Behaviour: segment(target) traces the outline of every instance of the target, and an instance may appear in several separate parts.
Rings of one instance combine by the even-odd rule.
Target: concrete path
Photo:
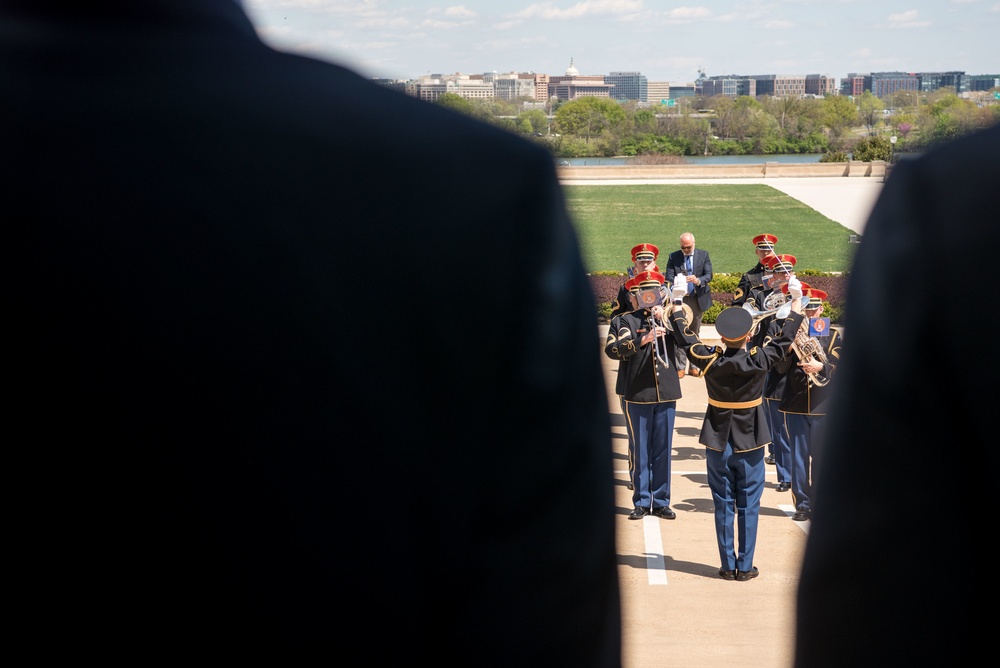
[[[673,665],[682,668],[731,668],[735,666],[790,668],[793,659],[795,597],[809,523],[793,521],[791,492],[777,493],[775,466],[768,466],[755,557],[760,576],[747,582],[725,581],[718,576],[720,560],[715,537],[713,503],[707,483],[704,447],[697,442],[708,399],[703,379],[688,376],[681,380],[683,399],[678,400],[672,449],[671,505],[677,514],[675,521],[649,517],[633,521],[626,518],[633,507],[629,483],[626,427],[614,389],[617,364],[602,353],[608,326],[598,327],[612,423],[617,526],[618,566],[622,599],[623,667],[628,668],[656,668]]]
[[[881,190],[883,179],[879,177],[818,177],[784,178],[773,178],[653,179],[646,180],[624,179],[590,180],[564,180],[563,185],[587,185],[591,186],[659,183],[664,184],[746,184],[751,183],[767,185],[781,191],[798,200],[855,233],[863,234],[865,224],[872,207]]]

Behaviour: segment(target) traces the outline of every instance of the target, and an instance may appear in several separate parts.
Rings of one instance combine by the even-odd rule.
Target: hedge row
[[[800,280],[811,286],[825,291],[828,296],[825,302],[823,315],[831,318],[831,323],[842,324],[848,274],[831,274],[806,270],[796,272]],[[607,322],[620,287],[626,279],[625,274],[609,272],[601,272],[588,275],[597,306],[599,321]],[[737,288],[740,276],[728,274],[717,274],[710,284],[714,305],[703,314],[703,322],[714,323],[718,313],[732,304],[733,294]]]

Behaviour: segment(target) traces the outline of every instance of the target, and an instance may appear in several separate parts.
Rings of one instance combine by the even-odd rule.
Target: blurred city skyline
[[[572,62],[582,75],[605,75],[615,71],[641,72],[649,80],[682,85],[693,82],[702,68],[708,76],[771,74],[822,74],[839,80],[851,73],[963,71],[967,74],[1000,74],[1000,53],[994,38],[1000,31],[1000,0],[796,0],[711,0],[686,4],[645,0],[595,0],[543,2],[483,0],[454,4],[417,0],[241,0],[261,39],[276,48],[338,62],[367,77],[409,79],[431,74],[533,72],[562,76]]]

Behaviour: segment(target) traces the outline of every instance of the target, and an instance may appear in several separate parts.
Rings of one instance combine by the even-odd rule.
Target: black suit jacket
[[[996,309],[987,307],[957,316],[953,282],[934,280],[917,291],[899,283],[926,259],[928,239],[962,240],[963,284],[981,286],[995,283],[996,248],[1000,247],[996,193],[1000,177],[1000,126],[894,165],[867,224],[848,282],[846,336],[826,420],[826,437],[814,455],[815,496],[798,596],[796,665],[801,667],[849,665],[946,665],[954,662],[956,646],[971,652],[992,650],[994,642],[986,627],[993,619],[979,612],[994,603],[994,586],[980,575],[985,544],[1000,528],[995,511],[996,487],[991,474],[1000,469],[995,424],[987,416],[993,407],[989,383],[1000,375],[1000,362],[987,343],[971,363],[950,367],[945,375],[928,370],[926,341],[950,342],[961,351],[972,332],[956,331],[956,316],[975,331],[990,336],[998,322]],[[935,470],[950,457],[961,463],[953,475]]]
[[[327,658],[355,651],[375,662],[618,664],[619,624],[609,413],[597,342],[594,304],[548,152],[502,131],[372,84],[341,67],[269,49],[230,0],[146,0],[69,3],[40,0],[0,4],[3,171],[8,358],[10,472],[22,493],[9,539],[31,599],[14,603],[20,615],[73,651],[180,653]],[[427,306],[442,284],[466,292],[480,316],[459,326]],[[495,321],[513,312],[531,323],[530,346]],[[504,194],[504,207],[482,207],[482,182]],[[456,257],[477,254],[476,272],[454,271]],[[440,206],[446,192],[450,211],[478,211],[476,225]],[[370,308],[358,312],[349,297],[362,289]]]
[[[700,282],[695,287],[693,293],[702,311],[706,310],[712,306],[711,288],[709,284],[713,277],[713,270],[711,260],[708,252],[697,247],[693,250],[692,265],[694,275],[698,277]],[[684,267],[684,255],[682,250],[676,250],[669,255],[664,274],[667,285],[671,284],[675,276],[679,273],[686,273]]]

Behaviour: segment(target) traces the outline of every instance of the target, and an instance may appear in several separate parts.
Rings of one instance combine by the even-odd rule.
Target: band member
[[[677,400],[682,396],[679,380],[672,368],[676,345],[668,330],[663,307],[665,301],[664,276],[657,272],[642,272],[637,275],[639,308],[617,318],[615,327],[609,329],[605,352],[609,358],[626,362],[623,392],[627,424],[634,441],[633,500],[634,507],[628,519],[636,520],[650,514],[667,519],[676,519],[676,514],[670,507],[671,451]]]
[[[708,396],[708,404],[699,440],[705,446],[708,481],[714,501],[716,534],[721,564],[719,574],[722,579],[744,581],[758,577],[759,569],[753,565],[760,505],[765,479],[764,448],[771,439],[762,402],[763,387],[768,369],[787,353],[802,320],[800,300],[793,301],[790,313],[778,336],[766,345],[747,348],[754,319],[744,308],[732,307],[722,310],[714,325],[724,345],[710,346],[703,344],[689,327],[681,308],[683,285],[673,295],[671,319],[674,335],[679,342],[689,346],[689,358],[703,370]],[[800,289],[796,278],[791,285],[794,294]],[[739,545],[735,544],[734,525],[737,529]]]
[[[775,465],[777,477],[776,492],[788,492],[791,487],[791,467],[792,463],[791,446],[784,415],[778,408],[783,395],[787,371],[790,366],[795,360],[794,356],[787,355],[772,366],[767,375],[763,395],[769,429],[772,437],[772,442],[768,447],[768,455],[765,459],[765,463]],[[770,321],[764,340],[764,346],[779,335],[787,315],[779,311]],[[800,281],[803,293],[811,288],[808,284]]]
[[[809,328],[813,335],[803,328],[799,331],[792,349],[793,362],[789,365],[779,409],[784,415],[791,447],[791,490],[795,507],[794,520],[805,521],[811,518],[812,474],[812,460],[826,413],[826,403],[830,388],[829,383],[839,362],[841,341],[839,332],[826,326],[826,320],[821,318],[826,292],[815,288],[804,288],[803,292],[810,297],[804,313],[810,319]],[[788,293],[789,286],[782,288]]]
[[[630,424],[627,418],[624,395],[624,390],[626,374],[627,360],[622,358],[619,363],[616,379],[616,386],[615,391],[619,398],[621,411],[625,421],[628,443],[628,463],[629,481],[627,485],[629,490],[634,490],[634,440]],[[639,287],[634,276],[626,281],[624,285],[628,294],[628,299],[631,306],[629,312],[633,311],[639,307],[637,299]],[[612,317],[609,326],[609,333],[621,330],[620,315]]]
[[[752,241],[755,247],[755,252],[758,260],[755,266],[742,275],[733,296],[732,306],[741,306],[747,299],[752,289],[766,288],[764,281],[765,274],[769,275],[770,273],[764,263],[764,259],[775,255],[775,246],[778,240],[776,235],[766,233],[754,237]]]
[[[751,289],[745,301],[746,307],[762,311],[770,311],[784,303],[787,298],[781,289],[789,280],[796,262],[795,256],[788,254],[776,255],[772,254],[764,257],[761,261],[765,271],[761,286]],[[759,346],[764,344],[769,330],[775,320],[776,314],[772,314],[759,320],[751,338],[751,344]],[[775,453],[775,442],[768,444],[768,452],[764,463],[777,466],[777,457]],[[775,423],[768,412],[769,427],[774,431]],[[779,473],[779,483],[788,479]],[[778,381],[772,378],[772,383]],[[783,368],[781,374],[785,373]]]
[[[634,278],[639,273],[646,271],[658,271],[655,262],[658,255],[658,247],[649,243],[641,243],[631,248],[631,254],[633,265],[627,269],[628,279]],[[630,305],[629,291],[624,283],[619,289],[615,300],[612,304],[611,317],[632,311],[636,308]]]
[[[762,261],[765,267],[765,280],[761,287],[751,289],[746,301],[752,308],[763,311],[771,310],[785,301],[787,297],[781,288],[790,280],[796,261],[795,256],[788,254],[766,256]],[[770,322],[774,319],[774,314],[760,321],[752,339],[753,345],[762,345]]]

